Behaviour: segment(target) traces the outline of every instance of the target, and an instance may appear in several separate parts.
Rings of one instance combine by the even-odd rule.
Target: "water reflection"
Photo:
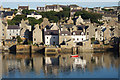
[[[82,57],[80,58],[73,58],[69,56],[72,54],[64,54],[58,55],[54,57],[48,56],[44,56],[38,53],[34,54],[32,54],[31,58],[29,54],[19,54],[13,55],[15,54],[3,54],[2,57],[2,64],[3,68],[2,73],[3,73],[3,77],[5,77],[10,78],[8,77],[17,78],[28,78],[32,77],[41,78],[47,77],[48,78],[58,77],[62,78],[67,77],[65,78],[74,77],[111,77],[113,78],[118,77],[118,73],[119,63],[120,65],[119,60],[120,58],[114,55],[117,55],[113,53],[82,53],[78,55]]]

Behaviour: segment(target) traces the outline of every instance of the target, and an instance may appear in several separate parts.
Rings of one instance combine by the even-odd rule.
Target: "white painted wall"
[[[71,35],[72,39],[74,39],[73,42],[81,42],[85,40],[86,40],[86,35]],[[83,40],[82,41],[82,39],[83,39]]]
[[[35,17],[33,18],[38,19],[42,18],[42,15],[38,15],[30,14],[32,15],[27,15],[27,19],[29,17]]]
[[[7,31],[7,35],[6,39],[12,39],[12,36],[18,37],[16,36],[20,35],[20,29],[8,29]],[[11,34],[11,35],[10,36],[10,34]]]
[[[57,35],[45,35],[45,44],[48,45],[53,45],[54,41],[56,46],[57,45],[59,44],[59,36]]]

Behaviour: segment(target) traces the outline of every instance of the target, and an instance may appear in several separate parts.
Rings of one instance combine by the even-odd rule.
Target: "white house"
[[[41,17],[43,16],[38,14],[34,12],[32,13],[30,14],[32,15],[27,15],[27,19],[29,17],[35,17],[33,18],[38,19],[43,18]]]
[[[44,31],[45,43],[47,45],[58,45],[59,43],[59,30],[47,30],[45,27]]]
[[[73,31],[71,36],[73,40],[74,43],[82,42],[82,41],[86,40],[86,34],[80,30],[76,31]]]
[[[7,29],[7,35],[6,39],[13,39],[17,37],[19,34],[20,36],[20,27],[16,25],[9,25]]]

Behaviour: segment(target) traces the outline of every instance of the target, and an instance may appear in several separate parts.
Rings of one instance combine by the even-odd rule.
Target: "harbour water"
[[[113,53],[107,52],[105,53],[81,53],[77,54],[82,58],[73,58],[69,56],[72,54],[62,54],[62,53],[59,55],[44,56],[43,54],[39,53],[35,53],[30,56],[29,53],[19,53],[15,54],[9,53],[3,53],[1,57],[2,57],[2,63],[1,61],[2,67],[2,77],[5,78],[118,78],[118,73],[120,69],[120,64],[119,59],[120,61],[119,53]]]

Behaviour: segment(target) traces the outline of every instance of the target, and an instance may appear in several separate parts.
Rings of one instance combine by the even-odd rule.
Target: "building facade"
[[[20,35],[20,27],[16,25],[8,25],[7,30],[7,35],[6,39],[14,39],[18,36]]]
[[[59,6],[61,5],[47,5],[44,7],[37,7],[37,11],[41,12],[52,11],[58,12],[63,11],[62,7]]]
[[[45,27],[44,32],[45,44],[46,45],[59,45],[59,30],[47,30]]]
[[[31,25],[29,25],[29,21],[27,20],[23,20],[22,18],[22,20],[19,26],[20,26],[20,37],[23,39],[29,39],[31,30]]]
[[[27,15],[27,18],[32,17],[36,19],[38,19],[43,18],[41,17],[43,16],[38,14],[34,12],[32,13],[30,14],[32,15]]]
[[[44,41],[43,40],[42,37],[43,39],[42,35],[43,36],[42,34],[42,30],[38,27],[40,27],[38,23],[36,26],[35,24],[35,29],[33,31],[33,44],[36,44],[34,43],[39,44]]]

